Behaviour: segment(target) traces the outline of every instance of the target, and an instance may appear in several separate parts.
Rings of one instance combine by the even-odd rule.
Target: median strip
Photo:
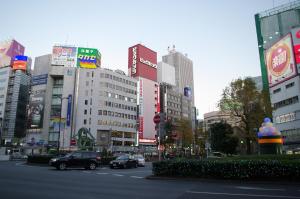
[[[300,199],[300,197],[294,196],[275,195],[268,195],[252,194],[246,194],[230,193],[226,193],[210,192],[206,192],[190,191],[186,191],[186,193],[199,194],[216,195],[221,195],[234,196],[238,196],[255,197],[261,197],[278,198],[285,198],[296,199]]]

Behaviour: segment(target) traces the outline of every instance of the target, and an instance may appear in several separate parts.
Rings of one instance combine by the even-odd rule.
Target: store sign
[[[71,108],[72,104],[72,95],[69,95],[68,98],[67,113],[67,126],[70,126],[71,120],[71,112],[72,106]]]
[[[154,64],[151,62],[142,58],[140,58],[140,62],[154,68],[157,68],[157,64]]]
[[[272,47],[267,50],[266,55],[267,69],[268,73],[269,85],[271,87],[288,79],[296,75],[296,69],[294,59],[294,54],[292,48],[292,46],[291,35],[289,34],[283,38],[272,46]]]
[[[278,124],[283,123],[294,121],[296,120],[296,114],[297,113],[293,112],[291,113],[290,113],[278,116],[275,118],[275,122]]]
[[[48,74],[44,74],[40,75],[34,76],[33,75],[31,85],[33,86],[38,85],[47,84]]]
[[[137,63],[137,47],[133,47],[132,50],[133,55],[132,60],[132,65],[131,72],[132,76],[134,74],[136,74],[136,69],[137,71],[136,67]]]
[[[100,66],[101,64],[101,55],[97,49],[87,48],[78,48],[77,59],[77,67],[86,68],[94,69]]]

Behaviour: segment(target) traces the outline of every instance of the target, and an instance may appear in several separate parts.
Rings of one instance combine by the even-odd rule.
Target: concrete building
[[[137,115],[137,79],[127,76],[123,71],[117,70],[113,71],[105,68],[90,69],[78,68],[78,89],[75,116],[75,129],[76,133],[81,127],[86,127],[96,139],[96,145],[100,150],[104,148],[114,151],[133,151],[135,147],[138,144],[136,127]]]
[[[220,111],[213,111],[204,114],[204,130],[207,131],[210,129],[213,124],[221,122],[225,122],[231,125],[232,127],[237,126],[238,126],[239,122],[238,120],[232,118],[230,114],[229,113],[225,113]]]
[[[156,138],[158,137],[153,120],[154,116],[160,112],[160,96],[159,85],[157,82],[157,53],[154,51],[140,44],[138,44],[129,48],[128,55],[128,67],[129,75],[137,79],[137,94],[138,116],[138,122],[139,144],[141,150],[145,152],[152,152],[157,151],[156,142]]]
[[[180,93],[184,95],[184,91],[187,86],[191,89],[191,94],[192,106],[194,106],[194,91],[193,70],[193,62],[186,56],[188,55],[183,55],[182,53],[178,52],[174,49],[170,51],[169,50],[169,54],[162,57],[163,62],[175,67],[175,82],[179,92]]]
[[[299,74],[300,64],[300,15],[299,11],[300,7],[300,1],[295,1],[255,15],[259,50],[263,84],[264,89],[269,90],[273,111],[273,122],[275,127],[282,132],[284,139],[284,150],[287,152],[296,152],[300,151],[300,105],[299,101],[300,95],[300,78]]]
[[[68,106],[68,97],[71,95],[73,105],[75,91],[76,67],[66,67],[63,65],[54,65],[51,54],[43,56],[36,57],[32,78],[31,98],[29,108],[29,115],[30,121],[27,132],[27,143],[33,140],[37,143],[46,143],[54,147],[60,146],[60,147],[65,149],[69,147],[73,129],[72,123],[68,126],[66,122]]]

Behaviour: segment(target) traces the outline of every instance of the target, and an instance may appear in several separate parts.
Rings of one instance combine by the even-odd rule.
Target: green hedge
[[[29,155],[27,159],[27,163],[45,164],[48,164],[50,160],[50,159],[56,157],[53,155]]]
[[[281,179],[300,180],[300,160],[176,160],[172,161],[153,162],[153,174],[157,176],[180,177],[212,178],[231,179],[259,179],[263,180],[270,179]]]

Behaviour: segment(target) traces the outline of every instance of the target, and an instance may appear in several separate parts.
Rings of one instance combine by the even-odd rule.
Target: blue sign
[[[71,111],[72,99],[72,95],[69,95],[68,98],[67,114],[67,126],[70,126],[71,121],[70,123],[71,119]]]
[[[15,56],[15,59],[13,60],[18,61],[27,61],[28,59],[28,57],[26,56],[20,55]]]
[[[48,74],[44,74],[40,75],[34,76],[32,78],[32,86],[44,84],[48,84],[47,83]]]

